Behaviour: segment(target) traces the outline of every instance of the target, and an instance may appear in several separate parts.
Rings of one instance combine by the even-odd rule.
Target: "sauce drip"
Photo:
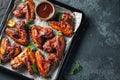
[[[47,17],[51,16],[51,15],[53,12],[53,7],[48,3],[44,3],[46,2],[42,3],[39,5],[38,5],[37,9],[37,13],[39,17],[43,18],[47,18]]]

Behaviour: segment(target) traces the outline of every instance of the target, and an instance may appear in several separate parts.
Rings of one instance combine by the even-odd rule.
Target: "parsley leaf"
[[[26,27],[28,27],[29,28],[34,26],[34,24],[29,21],[28,21],[26,25]]]
[[[63,12],[57,12],[54,17],[53,20],[57,21],[61,21],[61,18],[63,14]]]
[[[1,65],[2,61],[0,58],[0,63]]]
[[[38,73],[37,67],[36,64],[32,64],[31,66],[34,72],[37,73]]]
[[[26,2],[26,0],[21,0],[22,3]]]
[[[78,62],[75,66],[70,72],[71,75],[74,75],[81,71],[82,67]]]
[[[56,34],[60,36],[64,36],[63,35],[61,31],[57,31]]]
[[[29,43],[28,46],[31,50],[35,50],[37,48],[33,45],[35,44]]]
[[[60,21],[63,14],[62,12],[59,12],[57,13],[58,17],[59,22]]]

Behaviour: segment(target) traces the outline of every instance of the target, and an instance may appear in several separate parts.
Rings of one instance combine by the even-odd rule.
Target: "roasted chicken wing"
[[[61,17],[61,21],[65,21],[72,25],[73,25],[73,16],[72,16],[68,13],[63,13]]]
[[[55,54],[51,54],[45,59],[43,55],[42,55],[40,51],[37,51],[35,54],[36,61],[38,70],[41,76],[42,75],[44,77],[48,76],[48,74],[51,68],[51,66],[53,66],[57,64],[58,60],[57,56]]]
[[[29,21],[33,21],[34,19],[34,13],[35,5],[33,1],[34,0],[28,0],[23,4],[19,5],[13,12],[14,16],[17,18],[21,18],[26,17],[27,23]]]
[[[16,26],[16,29],[8,28],[6,28],[6,31],[5,31],[8,36],[10,37],[16,42],[20,44],[25,46],[28,45],[28,41],[29,43],[28,39],[28,35],[27,31],[25,27],[25,22],[23,21],[19,21]]]
[[[35,56],[33,52],[33,50],[32,52],[29,48],[25,48],[18,56],[11,60],[10,64],[13,69],[18,69],[24,65],[26,65],[27,68],[31,75],[32,74],[34,73],[32,67],[31,66],[32,64],[36,64],[35,61]]]
[[[26,17],[27,21],[33,21],[34,19],[35,14],[34,16],[35,12],[34,14],[35,11],[35,5],[33,1],[34,0],[27,0],[26,5],[27,3],[27,8]]]
[[[0,45],[0,59],[4,62],[5,62],[18,55],[21,51],[21,47],[15,44],[12,46],[10,46],[10,43],[8,38],[3,38]]]
[[[63,36],[58,35],[53,38],[54,39],[49,40],[46,42],[45,43],[43,46],[43,48],[46,52],[50,53],[54,53],[59,57],[57,58],[61,58],[64,52],[65,46],[65,41]]]
[[[23,5],[19,5],[13,12],[14,16],[17,18],[21,18],[25,17],[26,11],[27,13],[27,8],[26,4],[21,4]]]
[[[54,21],[49,21],[49,25],[53,28],[57,30],[62,32],[64,35],[69,37],[72,36],[73,32],[73,17],[68,13],[64,13],[61,18],[60,22]]]
[[[18,69],[24,65],[25,61],[26,54],[29,53],[29,49],[27,48],[25,48],[18,56],[11,60],[10,64],[13,69]]]
[[[32,40],[36,46],[36,47],[41,48],[42,48],[43,45],[45,40],[48,39],[52,38],[54,36],[53,33],[52,29],[48,28],[46,28],[39,26],[35,26],[31,28],[31,36]]]
[[[53,66],[55,66],[58,62],[59,59],[58,58],[54,53],[53,53],[49,54],[49,55],[46,60],[47,61]]]
[[[35,57],[34,53],[31,51],[26,55],[25,62],[25,64],[27,68],[27,69],[31,75],[32,74],[34,73],[34,72],[31,66],[31,65],[36,64]]]

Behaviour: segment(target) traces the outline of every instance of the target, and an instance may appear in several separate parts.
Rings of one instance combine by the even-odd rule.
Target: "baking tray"
[[[58,70],[57,73],[55,80],[59,80],[63,71],[64,71],[64,67],[66,66],[64,66],[68,59],[71,53],[72,48],[75,48],[73,47],[75,42],[77,41],[78,37],[79,34],[82,27],[82,25],[84,18],[85,17],[83,12],[79,10],[64,4],[58,1],[52,0],[48,0],[54,4],[69,10],[72,12],[77,12],[81,13],[82,16],[81,20],[81,24],[77,30],[78,31],[75,31],[72,42],[69,48],[69,49],[66,50],[65,54],[63,59],[61,60],[59,65],[60,65]],[[0,31],[0,35],[2,31],[3,30],[9,15],[9,14],[11,11],[13,9],[15,0],[11,0],[9,4],[6,12],[1,24]],[[5,68],[6,67],[4,67],[0,65],[0,68],[7,70],[8,72],[11,71],[9,72],[19,75],[17,76],[22,76],[26,78],[27,78],[27,77],[15,72]],[[27,79],[32,79],[30,78],[29,78]]]

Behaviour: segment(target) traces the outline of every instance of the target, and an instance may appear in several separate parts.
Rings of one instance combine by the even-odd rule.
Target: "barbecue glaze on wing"
[[[34,0],[27,0],[26,2],[18,6],[13,12],[14,16],[17,18],[21,18],[26,17],[27,23],[29,21],[33,21],[35,16],[35,12],[34,14],[35,10],[35,5],[33,1]]]
[[[58,35],[56,36],[50,40],[49,40],[46,42],[45,43],[43,46],[44,51],[48,52],[49,53],[54,53],[60,58],[61,58],[64,52],[65,46],[65,41],[63,36]]]
[[[68,13],[64,13],[61,18],[60,22],[54,21],[49,21],[49,25],[53,28],[57,30],[62,32],[64,35],[69,37],[72,36],[73,32],[73,17]]]
[[[7,27],[5,31],[6,33],[6,34],[16,42],[20,44],[25,46],[28,45],[29,40],[28,39],[28,35],[27,31],[25,27],[25,22],[23,21],[19,21],[16,26],[16,29],[8,28]]]
[[[24,65],[26,66],[30,74],[33,74],[34,73],[32,68],[31,67],[32,64],[36,64],[35,61],[35,57],[34,52],[29,49],[31,48],[24,48],[24,49],[18,56],[11,60],[10,64],[13,69],[18,69]]]
[[[38,70],[40,75],[44,77],[47,77],[49,72],[51,68],[51,66],[55,66],[58,62],[58,57],[54,54],[47,55],[49,56],[45,59],[43,55],[42,55],[40,51],[37,51],[35,54],[36,61]]]
[[[21,51],[21,47],[20,46],[15,44],[12,46],[10,46],[10,43],[8,38],[3,38],[0,45],[0,59],[4,62],[5,62],[18,55]]]
[[[31,28],[31,36],[32,40],[36,46],[36,47],[41,48],[42,48],[43,45],[46,39],[49,39],[53,37],[54,36],[53,33],[52,29],[48,28],[46,28],[39,26],[35,26]]]

